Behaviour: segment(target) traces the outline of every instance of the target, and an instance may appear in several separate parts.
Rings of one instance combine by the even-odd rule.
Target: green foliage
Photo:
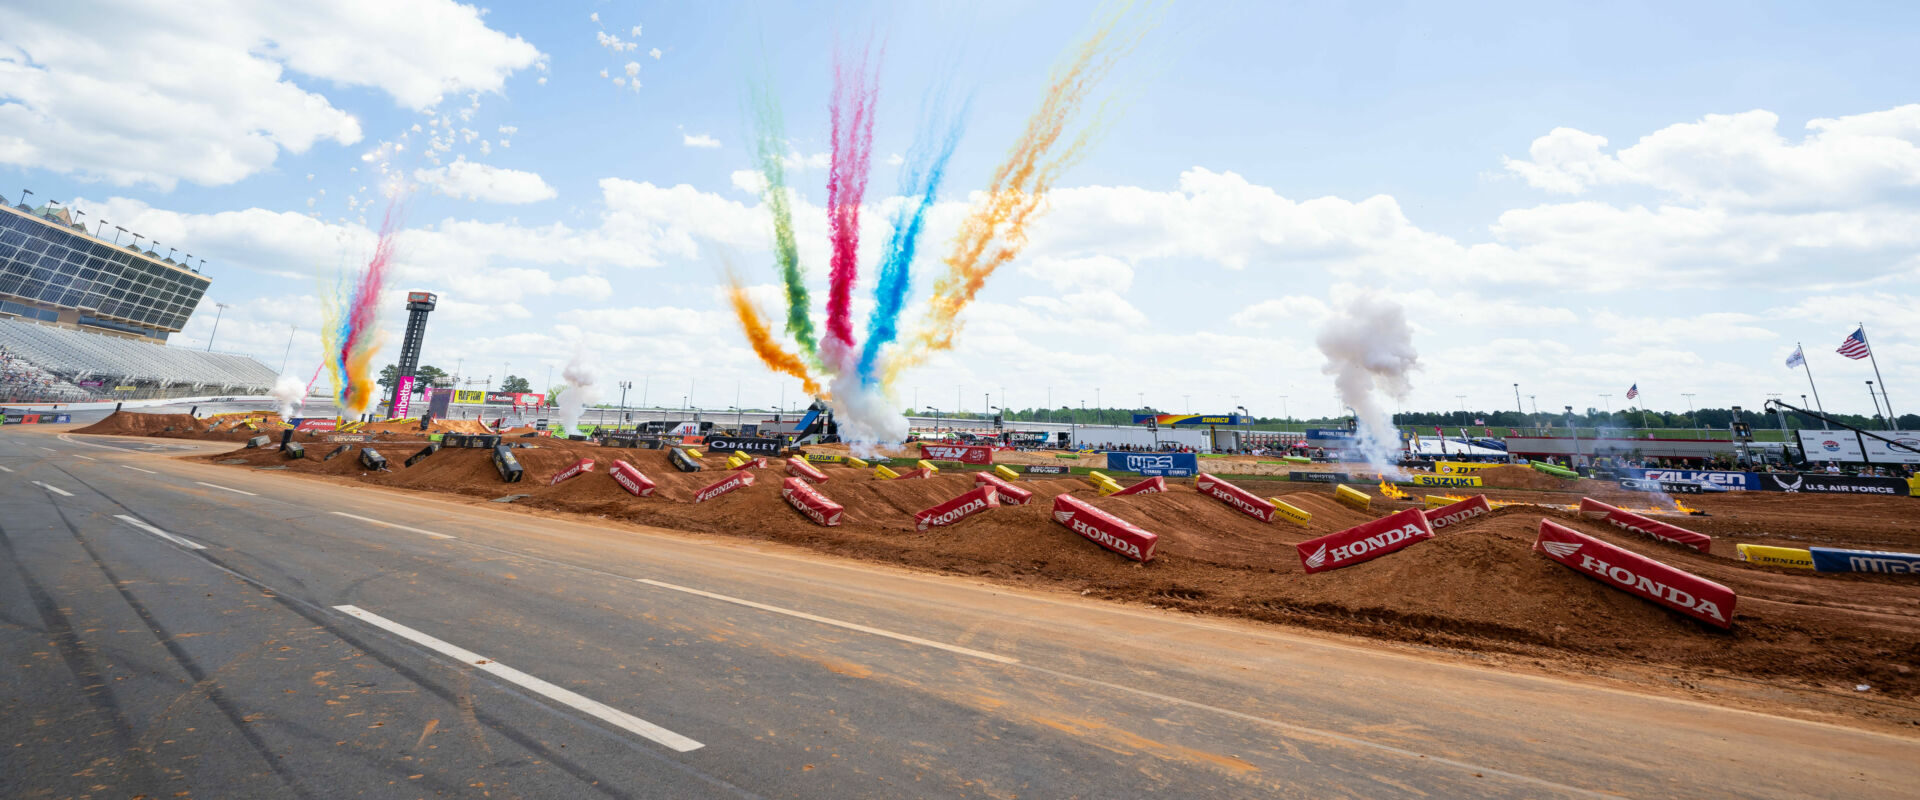
[[[500,391],[504,393],[531,393],[531,385],[529,380],[525,378],[512,375],[508,375],[503,379]]]

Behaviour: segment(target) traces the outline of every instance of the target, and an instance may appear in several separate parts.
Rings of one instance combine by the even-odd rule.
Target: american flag
[[[1836,350],[1840,354],[1854,360],[1866,358],[1871,355],[1869,347],[1864,334],[1864,328],[1859,328],[1843,341],[1842,345]]]
[[[1632,385],[1625,395],[1626,399],[1631,400],[1637,398],[1638,394],[1637,383]]]

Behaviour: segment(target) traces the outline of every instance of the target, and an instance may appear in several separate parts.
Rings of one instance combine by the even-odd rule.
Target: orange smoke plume
[[[806,364],[801,358],[785,349],[773,338],[767,322],[748,297],[737,276],[728,275],[729,300],[753,350],[766,366],[775,371],[801,380],[809,396],[822,396],[821,386],[808,372]]]

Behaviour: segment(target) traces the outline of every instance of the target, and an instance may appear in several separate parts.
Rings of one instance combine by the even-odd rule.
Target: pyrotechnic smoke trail
[[[388,205],[373,256],[355,283],[349,284],[343,279],[328,304],[325,343],[327,364],[335,386],[335,401],[343,415],[356,416],[365,412],[371,405],[374,385],[370,362],[381,345],[377,307],[387,277],[395,236],[401,225],[403,198],[395,197]]]
[[[777,99],[767,85],[759,84],[750,87],[756,124],[755,139],[755,158],[765,183],[764,199],[773,217],[776,261],[785,290],[787,302],[786,330],[798,343],[806,359],[818,362],[816,336],[811,317],[811,302],[799,256],[793,226],[790,195],[786,182],[784,158],[787,148],[783,119]]]
[[[875,293],[876,301],[858,363],[858,373],[861,384],[870,386],[876,383],[875,369],[881,349],[898,337],[898,320],[911,287],[911,267],[928,210],[932,207],[949,161],[964,130],[968,103],[963,103],[957,112],[944,108],[944,90],[930,95],[927,102],[928,113],[900,172],[899,191],[909,202],[899,207],[892,221],[892,232],[880,268]]]
[[[1006,159],[996,170],[986,192],[966,217],[946,259],[948,272],[936,285],[922,330],[889,360],[884,383],[891,383],[900,370],[923,363],[935,351],[951,349],[961,326],[959,317],[994,271],[1017,256],[1027,242],[1027,227],[1060,173],[1075,163],[1103,127],[1100,115],[1085,125],[1057,153],[1055,149],[1099,83],[1111,73],[1119,58],[1137,42],[1144,29],[1120,29],[1129,9],[1123,4],[1102,20],[1093,33],[1074,50],[1072,59],[1052,71],[1047,92]]]
[[[821,387],[808,371],[807,364],[799,357],[789,352],[774,340],[766,321],[752,303],[738,277],[728,272],[728,296],[733,309],[756,355],[772,370],[800,379],[809,395],[817,396],[821,394]]]
[[[867,50],[862,50],[856,62],[850,62],[836,51],[834,63],[834,85],[830,108],[832,150],[828,189],[828,214],[831,251],[829,290],[827,306],[827,341],[822,345],[823,359],[830,369],[840,372],[852,371],[846,361],[854,347],[851,313],[851,296],[857,273],[860,212],[870,171],[874,100],[877,95],[877,70],[869,74]]]

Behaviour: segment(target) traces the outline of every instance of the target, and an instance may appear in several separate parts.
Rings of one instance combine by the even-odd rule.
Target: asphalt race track
[[[0,734],[0,797],[993,797],[1920,797],[1920,739],[1463,665],[1399,649],[867,566],[776,547],[551,519],[512,511],[173,459],[223,445],[81,436],[17,427],[0,430]]]

